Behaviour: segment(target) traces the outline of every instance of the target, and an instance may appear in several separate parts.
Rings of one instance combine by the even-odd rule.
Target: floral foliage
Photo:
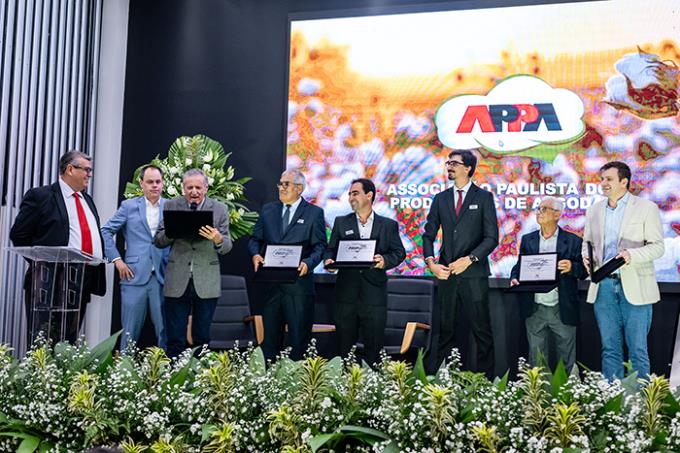
[[[98,445],[117,448],[126,453],[149,452],[306,452],[329,451],[400,452],[632,452],[677,451],[680,447],[680,403],[664,378],[654,376],[642,381],[633,374],[622,381],[608,382],[598,373],[586,371],[583,378],[568,374],[560,364],[554,372],[520,363],[519,380],[509,383],[507,375],[492,382],[480,375],[460,370],[456,351],[434,377],[425,375],[420,356],[414,365],[385,358],[376,370],[358,365],[351,360],[321,358],[311,346],[305,359],[295,363],[284,353],[276,363],[266,366],[261,349],[250,347],[220,352],[203,351],[194,358],[189,350],[173,362],[157,347],[138,352],[133,346],[120,355],[112,353],[116,335],[90,350],[84,342],[74,346],[62,342],[53,348],[41,341],[21,361],[11,357],[9,348],[0,344],[0,451],[78,452]]]
[[[203,171],[209,179],[208,196],[226,204],[229,210],[230,220],[230,232],[234,240],[251,233],[258,216],[256,212],[252,212],[242,203],[246,202],[244,185],[252,178],[247,177],[234,180],[235,169],[231,166],[224,167],[230,155],[226,153],[220,143],[204,135],[199,134],[192,137],[182,136],[176,139],[169,149],[167,158],[162,159],[158,155],[150,163],[162,169],[164,184],[162,196],[169,198],[174,198],[183,195],[182,176],[188,169],[197,168]],[[143,164],[135,172],[132,181],[127,183],[124,196],[130,198],[142,195],[142,190],[138,182]]]

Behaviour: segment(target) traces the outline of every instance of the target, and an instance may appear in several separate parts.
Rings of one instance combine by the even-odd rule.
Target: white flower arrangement
[[[521,364],[518,381],[509,381],[507,375],[491,383],[481,375],[460,370],[457,351],[435,376],[425,376],[420,356],[414,365],[384,358],[377,370],[357,365],[351,357],[346,360],[320,358],[312,345],[305,359],[293,363],[285,351],[275,363],[266,365],[261,350],[252,346],[223,352],[204,351],[195,359],[189,350],[172,362],[158,347],[140,351],[131,346],[121,355],[112,355],[116,335],[90,350],[83,341],[76,346],[61,343],[51,348],[41,339],[21,361],[10,356],[10,348],[0,344],[0,451],[78,452],[96,446],[118,447],[125,453],[146,451],[227,452],[256,451],[475,452],[630,452],[679,451],[680,447],[680,403],[665,379],[654,376],[641,381],[634,375],[609,384],[599,373],[585,371],[583,377],[568,375],[560,364],[554,372]]]
[[[230,233],[234,240],[251,233],[258,216],[256,212],[252,212],[242,203],[246,202],[244,185],[252,178],[247,177],[234,180],[235,168],[225,165],[230,155],[226,153],[220,143],[204,135],[200,134],[192,137],[184,136],[177,138],[168,151],[168,156],[162,159],[158,156],[148,163],[159,167],[163,173],[164,184],[163,196],[171,198],[183,195],[182,176],[187,170],[194,168],[200,169],[207,175],[209,184],[208,196],[226,204],[229,210],[230,218]],[[142,190],[138,183],[141,167],[136,170],[132,181],[127,183],[124,196],[130,198],[142,195]]]

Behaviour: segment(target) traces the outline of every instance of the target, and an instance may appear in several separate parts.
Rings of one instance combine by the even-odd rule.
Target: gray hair
[[[565,202],[561,199],[555,197],[549,196],[547,196],[541,200],[541,204],[545,203],[543,202],[548,202],[548,205],[559,212],[561,214],[563,213],[565,206]]]
[[[59,161],[59,173],[63,175],[67,169],[68,165],[75,165],[76,161],[80,158],[84,159],[88,161],[92,161],[92,157],[86,154],[76,150],[71,150],[62,155]]]
[[[295,184],[299,184],[302,185],[303,191],[305,190],[306,186],[306,179],[304,175],[300,170],[296,169],[289,169],[285,171],[284,171],[281,176],[283,176],[289,174],[293,176],[293,180]]]
[[[182,180],[183,184],[188,177],[198,176],[202,176],[204,178],[205,186],[208,187],[209,185],[208,177],[206,175],[203,171],[197,168],[193,168],[188,170],[183,174]]]

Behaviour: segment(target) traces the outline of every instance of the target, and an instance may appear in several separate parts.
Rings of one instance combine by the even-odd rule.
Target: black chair
[[[245,277],[231,275],[221,275],[221,294],[218,300],[211,328],[211,336],[210,349],[232,349],[237,341],[240,347],[245,347],[250,342],[257,345],[262,343],[264,336],[264,329],[261,315],[251,315],[250,307]]]
[[[387,303],[387,319],[385,333],[385,350],[390,356],[403,355],[413,349],[419,349],[428,350],[430,343],[435,284],[431,280],[415,278],[390,278],[387,283],[388,298]]]

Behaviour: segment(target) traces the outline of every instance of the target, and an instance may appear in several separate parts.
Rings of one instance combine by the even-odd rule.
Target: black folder
[[[163,220],[166,236],[173,239],[193,239],[202,238],[199,234],[199,229],[203,226],[208,225],[212,226],[213,222],[213,214],[212,210],[201,211],[167,210],[163,210]]]
[[[587,244],[589,259],[589,269],[592,283],[598,283],[625,264],[625,258],[612,258],[595,271],[594,268],[594,255],[592,242],[588,241]]]

